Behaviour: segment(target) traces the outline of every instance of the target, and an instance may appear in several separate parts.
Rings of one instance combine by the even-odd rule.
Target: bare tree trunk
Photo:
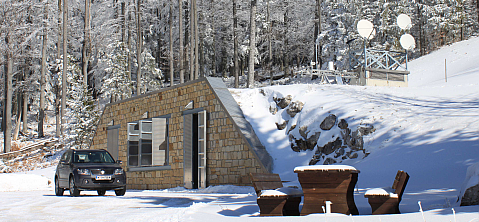
[[[42,59],[41,66],[40,87],[40,107],[38,121],[38,130],[37,128],[39,138],[44,137],[43,127],[44,123],[45,115],[44,113],[45,109],[45,83],[46,63],[46,55],[47,35],[46,30],[45,30],[42,37],[43,38],[42,47]]]
[[[23,113],[22,117],[23,121],[22,132],[25,134],[29,133],[28,132],[28,105],[29,97],[28,93],[24,90],[23,95]]]
[[[476,6],[477,12],[478,22],[479,24],[479,0],[476,0]]]
[[[194,1],[194,16],[195,40],[195,73],[194,75],[195,79],[198,79],[199,75],[199,41],[198,22],[198,15],[197,6],[197,2],[196,0],[192,0]]]
[[[255,38],[256,33],[255,32],[256,28],[255,24],[256,6],[256,0],[252,0],[251,2],[250,15],[250,43],[249,52],[248,81],[247,87],[249,88],[253,88],[254,86],[254,69],[255,47],[256,43]]]
[[[283,44],[284,44],[283,48],[284,70],[284,75],[285,77],[289,77],[290,76],[289,59],[289,51],[288,44],[289,46],[288,37],[288,30],[289,26],[288,15],[289,8],[287,1],[287,0],[284,3],[285,10],[284,11],[284,33],[283,37],[284,39]]]
[[[66,112],[66,93],[67,87],[66,89],[67,80],[66,82],[67,76],[68,59],[67,52],[67,28],[68,4],[68,0],[64,0],[63,9],[63,63],[62,84],[62,89],[61,110],[61,117],[60,115],[61,121],[60,132],[63,136],[63,129],[64,131],[65,119],[64,119]]]
[[[271,38],[272,34],[272,24],[270,20],[270,2],[271,1],[267,0],[267,16],[268,34],[268,46],[269,58],[267,68],[268,66],[268,71],[270,75],[270,85],[274,84],[273,83],[272,61],[272,42]]]
[[[217,46],[216,37],[216,33],[214,32],[211,33],[212,36],[211,36],[213,43],[213,53],[211,61],[211,71],[214,77],[215,76],[216,78],[217,69],[216,71],[217,65],[216,67],[217,59],[217,55],[216,44]],[[210,0],[210,8],[212,12],[211,13],[211,24],[212,30],[215,30],[215,20],[214,16],[216,13],[214,10],[214,1],[212,0]],[[224,71],[223,73],[225,73]]]
[[[138,97],[141,93],[140,88],[141,90],[141,72],[142,66],[141,62],[142,42],[141,19],[140,21],[141,17],[140,12],[141,0],[137,0],[137,6],[136,10],[137,18],[137,62],[138,66],[137,73],[137,86],[136,93]]]
[[[121,2],[121,42],[125,43],[126,39],[126,11],[125,6],[126,6],[125,2]]]
[[[178,0],[179,14],[179,58],[179,66],[180,84],[183,83],[184,83],[184,69],[183,64],[184,50],[183,31],[183,0]]]
[[[56,133],[55,132],[56,137],[60,137],[61,133],[61,115],[60,106],[61,98],[59,86],[59,82],[58,81],[55,87],[54,85],[56,98],[55,99],[55,105]],[[62,55],[61,51],[62,37],[62,24],[61,17],[62,19],[63,9],[62,0],[58,0],[58,7],[59,11],[58,18],[58,28],[57,55],[57,59],[61,59],[61,55]]]
[[[238,47],[237,26],[238,28],[237,19],[238,21],[237,17],[236,0],[233,0],[233,28],[234,48],[234,52],[233,56],[234,68],[233,73],[234,71],[235,83],[234,81],[235,86],[233,87],[238,88],[239,88],[239,74]]]
[[[5,87],[5,111],[4,116],[5,120],[4,139],[4,152],[7,153],[11,151],[11,147],[12,125],[11,121],[12,113],[11,114],[12,108],[12,96],[13,90],[12,86],[13,70],[13,56],[11,51],[7,51],[7,70],[5,78],[6,82]],[[7,35],[6,42],[8,46],[10,44],[10,40],[8,36]]]
[[[20,125],[22,112],[20,110],[20,112],[17,116],[16,126],[15,127],[13,136],[12,140],[14,141],[18,140],[18,136],[20,129]]]
[[[88,53],[90,52],[90,0],[85,0],[85,7],[84,28],[84,38],[82,52],[82,64],[83,80],[83,84],[85,89],[88,89],[88,69],[89,57]]]
[[[195,79],[194,72],[194,52],[195,43],[194,45],[195,40],[194,35],[194,1],[196,0],[191,0],[190,11],[190,60],[189,58],[190,66],[190,81],[191,81]]]
[[[170,1],[169,20],[169,49],[170,47],[169,55],[170,81],[170,86],[171,88],[174,84],[174,69],[173,58],[174,60],[173,51],[173,0]]]
[[[424,24],[422,14],[422,6],[420,1],[417,5],[417,15],[418,21],[419,39],[419,44],[420,54],[421,56],[425,55],[426,47],[426,41],[424,37],[424,33],[423,26]]]
[[[315,43],[321,33],[322,32],[321,27],[321,1],[323,0],[316,0],[316,7],[315,22],[314,39]],[[319,50],[314,50],[315,61],[317,58],[317,61],[319,64],[320,69],[322,64],[321,51],[322,51],[321,46]]]
[[[132,89],[133,85],[132,80],[132,59],[131,55],[132,49],[132,43],[131,45],[132,40],[131,25],[131,14],[128,9],[128,23],[127,27],[128,31],[127,44],[128,49],[127,56],[127,70],[129,83],[131,87],[129,93],[132,93],[133,95]]]

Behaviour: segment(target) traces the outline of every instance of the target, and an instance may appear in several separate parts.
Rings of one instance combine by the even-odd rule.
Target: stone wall
[[[107,124],[113,121],[115,125],[120,125],[119,144],[119,159],[123,161],[123,167],[127,169],[128,189],[160,189],[184,186],[183,181],[183,117],[182,112],[184,108],[190,101],[194,101],[194,108],[203,108],[208,112],[207,131],[207,186],[224,184],[243,185],[251,185],[248,174],[252,172],[265,172],[265,169],[255,156],[246,140],[237,129],[229,115],[210,87],[206,79],[201,79],[143,95],[108,105],[105,108],[93,141],[92,149],[107,149]],[[168,170],[130,172],[127,167],[127,123],[140,120],[145,112],[149,112],[147,118],[170,114],[169,129],[169,164],[172,168]]]

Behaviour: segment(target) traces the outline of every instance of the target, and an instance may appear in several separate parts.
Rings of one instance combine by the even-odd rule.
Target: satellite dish
[[[415,48],[415,40],[413,36],[409,34],[405,34],[401,36],[400,41],[401,46],[406,50],[411,50]]]
[[[407,29],[411,28],[412,24],[411,26],[411,20],[409,16],[405,14],[400,14],[397,18],[397,24],[400,28],[404,30]]]
[[[372,39],[376,33],[373,25],[370,21],[366,20],[360,20],[357,24],[357,29],[360,36],[367,39]]]

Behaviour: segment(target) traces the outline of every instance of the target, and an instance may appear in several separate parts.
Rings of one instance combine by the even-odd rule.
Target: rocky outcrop
[[[283,98],[273,98],[274,102],[271,102],[269,110],[273,115],[278,115],[283,112],[278,112],[278,107],[285,110],[287,115],[281,115],[282,121],[276,124],[278,130],[286,130],[291,145],[291,149],[295,152],[310,151],[314,151],[314,154],[309,163],[310,165],[321,164],[333,164],[348,159],[364,158],[370,154],[364,148],[364,142],[363,137],[375,132],[375,128],[371,125],[362,125],[354,130],[351,129],[346,119],[339,119],[335,114],[331,114],[324,118],[318,126],[302,125],[299,119],[294,117],[303,110],[304,103],[300,101],[296,101],[292,102],[292,96],[290,95]],[[326,144],[317,144],[319,143],[322,132],[330,131],[324,135],[332,136]],[[289,120],[292,120],[294,124],[288,125]]]
[[[280,107],[282,109],[286,108],[291,102],[292,100],[292,96],[290,95],[285,96],[287,97],[281,98],[273,98],[273,99],[279,108]]]
[[[322,160],[322,164],[332,164],[347,159],[355,159],[360,157],[360,152],[365,158],[368,154],[364,148],[364,143],[363,136],[366,136],[376,131],[372,125],[363,125],[359,127],[353,132],[349,127],[349,125],[345,119],[341,119],[336,126],[337,117],[332,114],[325,118],[320,125],[320,129],[324,131],[329,131],[338,126],[341,135],[332,138],[336,138],[322,146],[318,146],[317,143],[321,135],[321,131],[316,132],[312,135],[307,126],[301,126],[299,129],[300,139],[290,134],[289,138],[291,143],[291,149],[296,152],[311,150],[315,150],[314,154],[309,163],[311,165],[319,164]]]
[[[289,106],[286,111],[289,116],[292,117],[293,117],[303,109],[304,104],[300,101],[293,101]]]

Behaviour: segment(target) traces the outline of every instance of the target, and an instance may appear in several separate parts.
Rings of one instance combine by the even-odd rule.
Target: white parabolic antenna
[[[407,50],[411,50],[415,48],[415,40],[413,36],[409,34],[403,34],[400,39],[400,43],[403,48]]]
[[[372,23],[370,21],[366,20],[362,19],[364,20],[360,20],[357,24],[357,29],[360,36],[367,39],[371,39],[374,37],[375,33],[374,27]]]
[[[412,24],[411,26],[411,20],[409,16],[405,14],[400,14],[397,18],[397,24],[400,28],[404,30],[404,29],[408,29],[411,28]]]

